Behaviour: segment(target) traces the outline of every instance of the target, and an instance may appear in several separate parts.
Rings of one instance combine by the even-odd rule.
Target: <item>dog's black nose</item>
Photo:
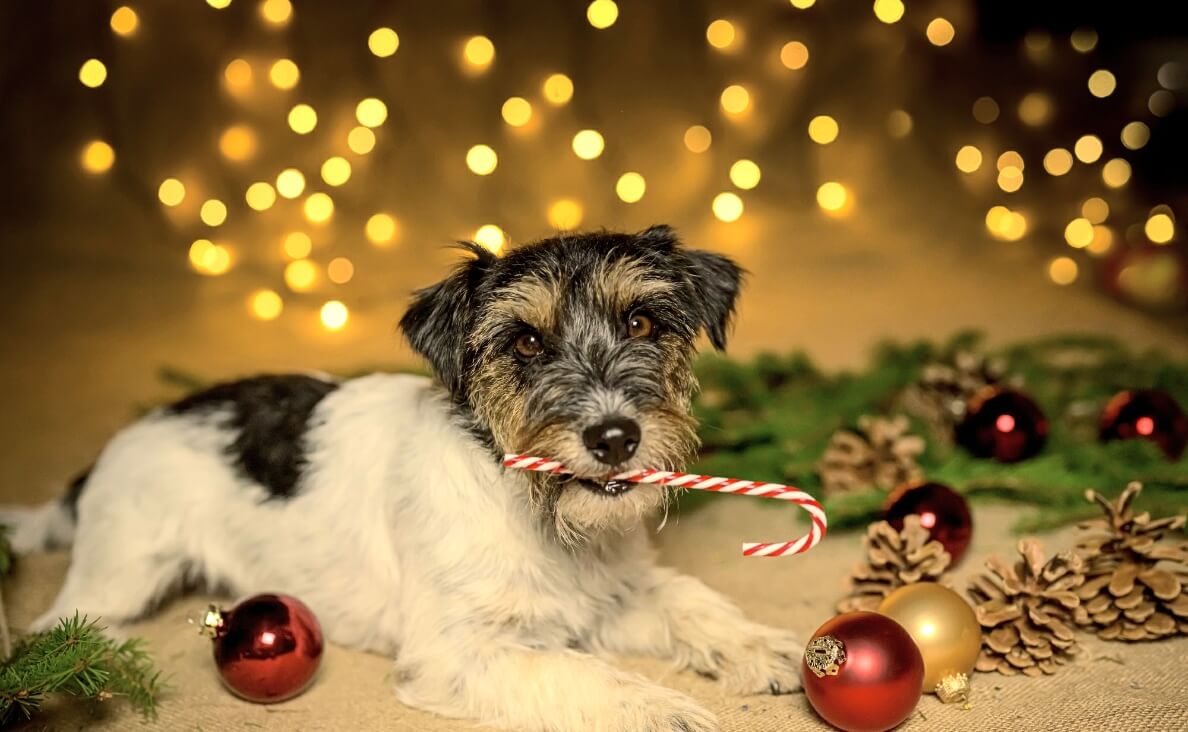
[[[583,440],[590,453],[601,462],[610,465],[618,465],[624,463],[633,456],[638,446],[641,434],[640,427],[635,421],[624,418],[613,418],[584,429]]]

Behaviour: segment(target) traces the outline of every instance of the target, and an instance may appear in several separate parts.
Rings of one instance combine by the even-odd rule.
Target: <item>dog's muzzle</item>
[[[614,497],[622,495],[630,491],[635,487],[634,483],[619,480],[597,481],[586,479],[577,479],[577,483],[583,488],[599,495]]]

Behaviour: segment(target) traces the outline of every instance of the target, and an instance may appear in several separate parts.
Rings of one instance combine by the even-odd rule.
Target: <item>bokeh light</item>
[[[316,192],[307,197],[303,205],[303,212],[307,220],[311,222],[320,224],[329,221],[333,215],[334,211],[334,206],[333,199],[327,194],[323,192]]]
[[[1074,162],[1072,153],[1066,149],[1062,148],[1055,148],[1047,152],[1043,159],[1043,166],[1046,172],[1054,176],[1062,176],[1068,173],[1072,168]]]
[[[527,124],[531,120],[532,114],[532,108],[530,102],[522,97],[511,97],[505,101],[501,108],[501,116],[508,125],[515,127],[521,127]]]
[[[313,107],[308,104],[300,103],[291,108],[287,118],[289,126],[292,130],[298,134],[307,134],[313,131],[317,124],[317,114]]]
[[[336,300],[326,301],[320,311],[320,319],[323,326],[330,331],[338,331],[343,329],[347,325],[349,318],[349,311],[346,305],[340,301]]]
[[[1078,274],[1078,266],[1075,260],[1066,256],[1053,258],[1049,263],[1047,269],[1048,275],[1051,281],[1058,285],[1068,285],[1076,281]]]
[[[755,188],[761,180],[761,171],[759,166],[753,161],[747,159],[743,159],[735,162],[731,167],[729,171],[729,177],[732,183],[737,187],[744,190],[749,190]]]
[[[471,147],[468,151],[466,157],[466,163],[471,172],[477,175],[483,176],[491,174],[497,168],[498,158],[496,153],[490,146],[483,144],[478,144]]]
[[[826,145],[835,141],[839,133],[839,125],[833,117],[826,115],[818,115],[811,119],[808,126],[808,133],[810,138],[816,143],[822,145]]]
[[[110,26],[115,34],[125,37],[134,35],[139,25],[139,19],[136,13],[131,7],[125,6],[119,6],[112,14],[110,18]]]
[[[204,202],[200,208],[199,217],[202,222],[208,226],[213,227],[218,227],[224,223],[227,217],[227,207],[220,199],[209,199]]]
[[[601,134],[595,130],[590,129],[582,130],[575,134],[572,140],[572,148],[575,154],[580,158],[584,160],[592,160],[600,156],[604,149],[604,140]]]
[[[365,226],[365,235],[369,242],[378,247],[387,247],[395,242],[398,232],[398,223],[392,215],[385,213],[376,213],[369,217]]]
[[[1024,180],[1023,169],[1014,165],[1007,165],[1000,168],[996,183],[1002,191],[1009,193],[1013,193],[1018,191],[1022,187]]]
[[[359,155],[364,155],[370,152],[374,149],[376,142],[376,137],[374,132],[370,128],[362,126],[358,126],[353,128],[348,134],[347,141],[348,146],[351,151]]]
[[[1074,50],[1080,53],[1088,53],[1094,49],[1098,42],[1098,34],[1093,28],[1082,27],[1074,30],[1070,36],[1070,44]]]
[[[812,7],[815,3],[816,0],[789,0],[792,6],[798,9],[806,9]]]
[[[252,158],[256,153],[258,143],[255,132],[249,126],[240,124],[229,127],[220,136],[218,146],[222,155],[229,160],[235,162],[243,162]]]
[[[892,24],[897,22],[903,17],[905,10],[904,3],[900,0],[875,0],[873,7],[875,16],[882,22],[888,24]]]
[[[286,168],[279,173],[276,180],[276,189],[281,196],[287,199],[294,199],[300,196],[304,192],[306,183],[304,175],[298,170],[294,168]]]
[[[1094,224],[1100,224],[1104,222],[1108,219],[1110,211],[1108,203],[1103,199],[1099,197],[1090,197],[1084,201],[1081,207],[1081,212],[1084,217]]]
[[[998,204],[989,209],[985,218],[985,224],[992,237],[1004,241],[1018,241],[1026,235],[1028,226],[1025,216],[1021,213]]]
[[[727,49],[735,42],[737,35],[735,27],[730,21],[723,19],[718,19],[711,22],[708,26],[706,32],[706,37],[709,44],[713,47],[719,49]]]
[[[851,199],[849,191],[841,182],[830,181],[822,184],[817,190],[816,197],[819,207],[828,214],[836,216],[847,213],[851,206]]]
[[[720,103],[723,110],[732,115],[740,115],[747,111],[751,102],[749,90],[744,85],[735,84],[729,86],[724,89],[720,96]]]
[[[697,153],[703,153],[710,148],[712,141],[712,134],[706,127],[699,125],[695,125],[688,128],[685,132],[683,138],[684,145],[690,152]]]
[[[568,198],[562,198],[553,202],[548,206],[547,217],[550,226],[559,231],[565,231],[577,229],[580,225],[583,217],[583,208],[578,201]]]
[[[469,37],[463,48],[463,58],[466,65],[473,71],[479,72],[484,71],[490,66],[494,59],[495,53],[495,47],[489,38],[479,35]]]
[[[1148,110],[1154,115],[1158,117],[1165,117],[1171,113],[1175,107],[1176,103],[1175,95],[1171,92],[1164,89],[1160,89],[1152,93],[1148,100]]]
[[[1149,240],[1156,244],[1165,244],[1171,241],[1175,234],[1175,227],[1172,219],[1167,213],[1156,213],[1148,218],[1144,226],[1144,232]]]
[[[300,71],[296,63],[285,57],[274,62],[269,69],[269,78],[272,84],[277,88],[283,90],[291,90],[297,85],[300,79]]]
[[[1023,97],[1018,108],[1019,118],[1024,124],[1035,127],[1041,126],[1049,122],[1052,115],[1052,104],[1050,96],[1043,92],[1031,92]]]
[[[353,277],[355,272],[355,268],[351,260],[345,257],[336,257],[329,262],[326,269],[327,277],[331,282],[341,285],[350,282]]]
[[[217,9],[224,9],[231,5],[232,0],[206,0],[206,3],[211,7]]]
[[[263,0],[259,7],[260,14],[264,21],[269,24],[278,27],[287,24],[291,17],[293,9],[290,0]]]
[[[473,241],[483,247],[495,254],[500,254],[506,244],[507,238],[503,230],[495,224],[486,224],[479,227],[473,235]]]
[[[574,93],[574,86],[572,80],[563,73],[554,73],[547,77],[542,86],[542,92],[547,101],[554,106],[562,106],[570,101]]]
[[[296,292],[307,292],[315,286],[319,278],[320,273],[316,264],[308,259],[297,259],[287,264],[284,270],[283,278],[287,287]]]
[[[887,127],[888,133],[892,138],[899,139],[905,138],[910,135],[914,125],[913,119],[907,111],[901,109],[891,110],[888,116],[887,123]]]
[[[782,46],[780,53],[780,61],[787,68],[791,70],[798,70],[804,68],[807,64],[810,56],[808,47],[803,43],[799,41],[790,41]]]
[[[1150,136],[1150,128],[1144,123],[1140,121],[1134,121],[1125,125],[1120,135],[1121,141],[1126,148],[1132,150],[1137,150],[1142,148],[1149,142]]]
[[[1074,146],[1074,153],[1077,159],[1083,163],[1090,164],[1096,162],[1101,156],[1103,152],[1103,148],[1102,141],[1096,135],[1084,135],[1077,140]]]
[[[231,269],[232,257],[229,248],[206,239],[198,239],[192,243],[189,252],[189,260],[193,269],[201,274],[212,276],[222,275]]]
[[[80,154],[80,164],[84,171],[93,174],[105,173],[113,166],[115,159],[115,152],[111,145],[101,140],[93,140],[84,145]]]
[[[185,188],[181,181],[175,178],[167,178],[158,186],[158,197],[161,203],[169,207],[173,207],[181,204],[185,197]]]
[[[245,199],[249,207],[256,211],[263,211],[269,209],[275,204],[277,197],[276,191],[270,183],[260,181],[252,183],[247,189],[245,193]]]
[[[382,58],[386,58],[395,54],[399,46],[399,39],[398,35],[392,28],[386,27],[380,27],[373,31],[368,38],[368,49],[376,56]]]
[[[241,96],[252,90],[254,74],[250,63],[240,57],[229,62],[223,71],[224,83],[229,92],[237,96]]]
[[[616,3],[611,0],[594,0],[587,6],[587,19],[592,26],[597,29],[606,29],[613,25],[617,20],[619,11]]]
[[[1000,172],[1009,167],[1017,168],[1020,172],[1025,169],[1025,162],[1021,154],[1013,150],[1007,150],[999,155],[996,162],[996,167]]]
[[[620,176],[615,186],[616,194],[621,200],[627,203],[635,203],[642,199],[646,191],[646,182],[643,176],[636,172],[627,172]]]
[[[1113,246],[1114,238],[1112,230],[1109,227],[1101,225],[1094,225],[1094,236],[1087,250],[1093,256],[1099,257],[1109,253]]]
[[[744,205],[742,200],[737,194],[730,192],[723,192],[715,196],[712,202],[711,207],[714,216],[719,220],[727,223],[737,221],[742,215],[744,211]]]
[[[282,245],[282,250],[286,257],[292,260],[304,259],[310,255],[312,251],[312,240],[310,236],[303,232],[297,231],[286,235]]]
[[[284,304],[283,300],[279,294],[272,290],[262,289],[254,292],[249,298],[248,304],[250,313],[258,319],[266,321],[274,320],[282,314]]]
[[[1086,218],[1079,218],[1074,219],[1066,225],[1064,232],[1064,237],[1068,245],[1075,248],[1082,249],[1088,247],[1092,241],[1094,236],[1094,228],[1092,223]]]
[[[1131,176],[1131,166],[1127,160],[1120,158],[1115,158],[1106,162],[1102,169],[1102,180],[1109,188],[1119,188],[1125,185],[1129,180]]]
[[[92,58],[85,61],[81,66],[79,72],[79,79],[82,84],[89,88],[96,88],[102,85],[107,77],[107,70],[105,65],[97,59]]]
[[[976,147],[972,145],[965,145],[958,150],[955,161],[957,168],[964,173],[972,173],[976,171],[981,167],[983,160],[983,156],[980,150]]]
[[[378,127],[386,121],[388,114],[387,107],[385,103],[377,98],[370,97],[362,100],[357,104],[355,113],[357,121],[362,125],[366,127],[373,128]]]
[[[941,47],[946,46],[954,40],[955,36],[955,29],[951,22],[941,16],[932,20],[926,28],[926,36],[930,43],[936,46]]]
[[[350,178],[352,171],[351,165],[346,159],[339,156],[334,156],[329,158],[322,164],[320,172],[323,180],[330,186],[340,186],[346,183]]]
[[[972,114],[975,120],[983,124],[991,124],[997,120],[1000,114],[1000,108],[997,102],[991,97],[984,96],[976,99],[972,107]]]
[[[1088,87],[1091,94],[1096,97],[1103,98],[1110,96],[1116,90],[1116,77],[1109,71],[1104,69],[1100,69],[1093,72],[1088,79]]]

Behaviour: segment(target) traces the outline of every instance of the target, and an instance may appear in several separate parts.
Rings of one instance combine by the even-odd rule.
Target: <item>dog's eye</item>
[[[543,345],[539,336],[534,333],[524,333],[519,336],[514,343],[514,347],[516,351],[521,357],[529,359],[534,358],[542,353],[543,349]]]
[[[652,335],[654,328],[654,324],[652,320],[648,315],[641,313],[634,313],[628,318],[627,325],[628,335],[632,338],[644,338]]]

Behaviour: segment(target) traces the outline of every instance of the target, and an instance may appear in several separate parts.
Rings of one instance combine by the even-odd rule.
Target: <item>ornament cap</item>
[[[825,635],[813,639],[806,648],[805,655],[805,661],[810,670],[819,678],[838,675],[841,665],[846,662],[844,643],[830,635]]]
[[[200,619],[197,623],[199,634],[214,639],[220,635],[223,629],[225,622],[224,611],[218,606],[214,604],[210,604]]]
[[[941,681],[936,684],[935,693],[942,702],[946,704],[968,702],[970,694],[969,676],[964,673],[955,673],[943,677]]]

